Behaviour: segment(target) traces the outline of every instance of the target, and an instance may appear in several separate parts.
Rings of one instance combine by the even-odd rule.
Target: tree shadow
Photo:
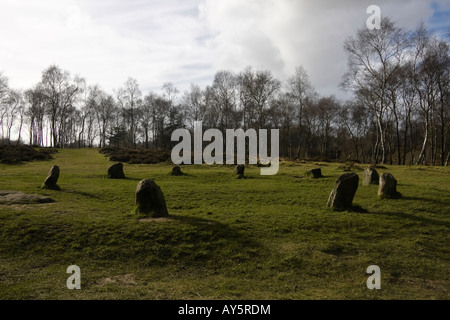
[[[7,165],[12,167],[16,167],[23,166],[29,163],[29,162],[22,161],[16,162],[0,161],[0,164]]]
[[[166,232],[154,232],[150,233],[157,239],[152,240],[152,245],[159,243],[164,247],[165,255],[162,256],[158,253],[151,252],[146,259],[150,259],[151,264],[155,263],[160,265],[173,264],[181,264],[187,266],[205,267],[215,269],[227,268],[239,264],[254,263],[255,259],[258,260],[263,259],[266,254],[262,244],[256,239],[244,231],[238,229],[217,221],[204,219],[190,216],[174,215],[170,215],[167,217],[156,219],[151,219],[138,220],[149,224],[148,229],[157,230],[163,230]],[[161,228],[157,226],[161,224]]]
[[[369,211],[368,210],[364,208],[359,205],[352,205],[351,207],[343,208],[335,207],[337,208],[332,208],[332,211],[337,212],[343,212],[360,213],[369,213]]]
[[[86,192],[79,191],[73,190],[64,189],[60,189],[59,191],[67,193],[79,195],[84,196],[90,198],[96,199],[100,199],[101,198],[97,195]]]
[[[125,177],[124,179],[108,179],[111,180],[123,180],[136,181],[140,181],[144,179],[138,178]]]
[[[419,201],[423,202],[434,203],[443,205],[450,206],[450,199],[447,201],[443,200],[445,201],[439,200],[426,198],[420,197],[405,197],[404,195],[403,200]]]
[[[169,173],[168,175],[171,177],[194,177],[194,175],[189,173],[183,172],[179,174],[175,174]]]
[[[202,218],[189,216],[175,215],[170,215],[164,218],[147,219],[152,223],[158,223],[159,220],[164,221],[175,221],[182,224],[194,227],[198,230],[201,236],[193,241],[211,241],[215,242],[219,240],[224,240],[228,242],[233,242],[237,247],[251,249],[261,248],[261,245],[256,240],[228,225],[217,221],[204,219]]]
[[[414,221],[430,225],[441,226],[448,228],[450,228],[450,222],[433,219],[425,217],[421,217],[406,213],[398,212],[367,212],[368,214],[383,215],[391,217],[396,217],[405,220],[405,219]]]

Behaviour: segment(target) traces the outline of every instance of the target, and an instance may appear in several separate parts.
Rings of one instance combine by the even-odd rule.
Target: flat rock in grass
[[[340,176],[337,180],[328,200],[328,207],[339,209],[344,209],[352,207],[352,203],[356,192],[358,188],[359,180],[358,174],[354,173],[347,173]]]
[[[402,194],[397,191],[397,181],[392,174],[388,173],[384,173],[380,176],[379,183],[378,195],[380,198],[384,198],[397,199],[402,198]]]
[[[374,185],[378,185],[379,183],[379,175],[375,168],[373,167],[369,167],[364,170],[363,185],[364,186]]]
[[[161,218],[169,216],[163,192],[157,184],[153,180],[149,179],[143,179],[138,185],[136,189],[136,199],[135,206],[136,204],[135,213],[152,218]]]
[[[182,170],[181,172],[181,167],[177,165],[173,167],[171,172],[170,175],[175,176],[182,176],[183,174]]]
[[[41,188],[43,189],[47,189],[60,190],[60,188],[57,184],[59,178],[60,172],[60,168],[56,165],[54,165],[49,172],[48,175]]]
[[[114,164],[108,168],[108,178],[111,179],[125,179],[125,175],[123,169],[123,165],[121,162]]]
[[[317,169],[312,169],[307,171],[305,174],[308,177],[316,179],[324,177],[323,176],[321,170],[321,168],[315,168]]]
[[[39,195],[31,194],[26,194],[20,191],[0,190],[0,204],[30,204],[51,203],[55,201],[48,197]]]
[[[243,178],[245,170],[245,165],[243,164],[241,164],[236,166],[233,172],[234,175],[242,176]]]

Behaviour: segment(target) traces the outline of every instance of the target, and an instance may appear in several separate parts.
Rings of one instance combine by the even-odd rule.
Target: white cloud
[[[236,0],[204,0],[201,6],[201,15],[206,21],[213,33],[217,34],[211,42],[215,51],[214,65],[216,69],[242,70],[246,65],[262,66],[274,72],[277,77],[285,79],[293,73],[296,66],[303,65],[309,73],[313,83],[323,95],[339,93],[337,87],[346,68],[346,58],[343,48],[344,40],[355,33],[357,29],[364,26],[369,15],[365,11],[372,1],[347,0],[343,1],[271,0],[246,1]],[[416,0],[402,1],[392,1],[380,0],[377,4],[381,7],[383,15],[390,16],[401,26],[414,28],[421,19],[426,21],[432,16],[431,1]]]
[[[10,79],[11,86],[26,88],[38,82],[42,71],[53,63],[63,68],[87,78],[89,83],[98,83],[108,90],[121,86],[129,76],[137,78],[143,89],[152,88],[159,89],[165,81],[186,80],[186,75],[181,73],[185,64],[204,63],[208,54],[207,49],[194,39],[203,33],[201,24],[195,15],[185,14],[190,8],[197,12],[197,6],[187,6],[185,1],[176,1],[182,5],[173,11],[174,3],[163,5],[163,2],[150,3],[139,2],[143,7],[127,7],[127,2],[112,2],[106,7],[97,3],[92,7],[90,1],[83,2],[72,0],[60,1],[56,0],[24,1],[5,1],[0,11],[0,53],[1,63],[0,68]]]
[[[87,0],[0,0],[0,68],[10,79],[11,87],[28,88],[40,80],[41,72],[51,64],[57,64],[63,68],[87,78],[89,84],[98,83],[108,91],[122,85],[128,77],[135,77],[144,91],[150,88],[157,90],[167,81],[172,81],[181,89],[188,87],[190,82],[195,82],[203,86],[209,83],[217,70],[227,69],[239,72],[249,65],[270,70],[282,81],[292,74],[296,66],[303,65],[309,73],[313,83],[321,94],[340,94],[337,86],[346,68],[346,57],[343,51],[343,41],[364,25],[368,16],[365,11],[372,1],[350,0],[337,1],[283,0],[112,0],[91,1]],[[420,19],[427,21],[433,14],[431,0],[415,0],[395,1],[379,0],[377,4],[381,7],[383,14],[390,16],[402,26],[414,28]],[[448,8],[448,0],[436,0],[443,7]]]

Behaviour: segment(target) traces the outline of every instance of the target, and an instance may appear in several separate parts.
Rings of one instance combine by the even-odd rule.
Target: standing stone
[[[125,175],[123,169],[123,164],[119,162],[109,167],[108,172],[108,178],[111,179],[125,179]]]
[[[60,190],[60,188],[57,184],[57,182],[59,178],[60,172],[60,168],[56,165],[54,165],[49,172],[47,177],[42,187],[40,188],[45,189],[49,189]]]
[[[164,195],[159,186],[152,179],[146,179],[139,182],[136,191],[136,207],[135,212],[153,218],[158,218],[165,217],[169,216],[165,200]]]
[[[401,193],[397,192],[397,181],[392,174],[388,173],[384,173],[380,176],[379,183],[378,196],[381,198],[386,198],[397,199],[402,198],[402,197]]]
[[[375,168],[371,167],[369,167],[364,170],[363,186],[368,186],[373,184],[374,185],[378,185],[379,183],[379,177],[378,173]]]
[[[175,176],[182,176],[183,174],[182,170],[181,172],[181,167],[177,165],[173,167],[171,172],[170,175]]]
[[[323,176],[321,172],[321,168],[317,168],[315,169],[309,170],[304,174],[308,177],[314,178],[315,179],[322,178]]]
[[[355,173],[347,173],[340,176],[337,180],[333,190],[330,194],[328,201],[328,207],[336,208],[340,209],[349,208],[352,206],[353,199],[358,188],[359,180],[359,176]]]
[[[245,166],[246,165],[241,164],[236,166],[233,172],[233,174],[240,176],[244,176]]]

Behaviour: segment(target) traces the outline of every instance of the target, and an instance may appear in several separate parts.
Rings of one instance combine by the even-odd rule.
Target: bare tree
[[[386,128],[385,117],[389,106],[388,85],[392,81],[403,62],[406,56],[406,49],[408,44],[406,33],[403,29],[396,27],[394,23],[388,18],[383,18],[381,22],[381,28],[372,30],[365,28],[358,30],[356,37],[351,37],[345,41],[344,48],[348,56],[348,71],[345,75],[342,85],[346,88],[353,90],[358,95],[362,95],[376,118],[379,132],[379,139],[381,151],[381,163],[386,163]],[[374,160],[377,163],[377,154]]]
[[[194,121],[203,121],[205,114],[206,110],[205,99],[205,95],[203,91],[199,86],[195,84],[191,84],[190,89],[184,92],[183,99],[183,106],[185,110],[186,118],[189,124],[189,127],[192,128],[194,127]]]
[[[4,125],[8,111],[8,107],[7,100],[9,91],[8,82],[8,78],[1,73],[0,74],[0,125],[2,132],[2,140],[4,137]]]
[[[167,82],[163,84],[162,88],[164,91],[162,98],[167,102],[168,110],[167,109],[168,115],[168,119],[166,129],[171,132],[183,126],[184,126],[182,118],[183,118],[182,105],[178,104],[177,97],[179,91],[172,82]],[[164,143],[169,149],[170,145],[170,139],[167,139],[168,134],[164,134]]]
[[[304,114],[304,109],[305,109],[309,99],[314,95],[314,90],[309,79],[309,77],[306,71],[302,66],[298,66],[295,70],[295,72],[293,76],[289,78],[287,84],[288,88],[288,92],[291,96],[295,104],[297,120],[298,130],[298,141],[297,158],[300,158],[302,150],[302,147],[304,147]]]
[[[156,116],[157,101],[158,97],[157,94],[153,92],[149,92],[143,99],[142,110],[142,114],[141,121],[145,147],[148,149],[150,148],[150,143],[151,133],[154,139],[155,137],[155,133],[152,134],[152,128],[155,128]]]
[[[25,100],[28,105],[26,113],[29,121],[29,141],[30,145],[36,145],[43,146],[44,140],[44,120],[46,109],[46,100],[44,92],[41,86],[37,85],[32,89],[27,90],[24,94]]]
[[[7,95],[8,91],[8,78],[5,76],[0,72],[0,104]]]
[[[328,153],[329,149],[331,132],[333,125],[338,123],[336,120],[340,110],[340,104],[334,96],[321,98],[317,103],[317,113],[320,125],[321,131],[322,140],[321,145],[321,157],[328,157]]]
[[[270,71],[264,70],[253,71],[252,67],[249,67],[239,76],[241,101],[244,105],[244,116],[247,123],[246,127],[252,127],[256,129],[262,128],[266,126],[267,111],[268,111],[281,85],[280,81],[274,78]],[[252,117],[248,117],[250,113]]]
[[[271,123],[274,128],[280,128],[280,153],[285,155],[289,157],[294,157],[294,149],[293,149],[298,142],[298,138],[295,134],[295,103],[293,100],[291,95],[287,92],[280,92],[277,97],[272,103],[272,107],[269,114],[271,118]]]
[[[20,117],[23,124],[23,111],[19,110],[23,108],[23,96],[21,92],[17,90],[10,89],[7,96],[6,101],[6,127],[7,129],[6,138],[10,144],[11,142],[11,137],[12,129],[18,116],[21,115]]]
[[[108,130],[113,123],[113,119],[117,116],[117,111],[116,104],[112,95],[110,95],[99,89],[99,92],[96,98],[95,110],[96,122],[98,126],[99,140],[99,147],[106,147],[107,134]]]
[[[140,106],[142,102],[141,98],[142,94],[139,88],[137,80],[133,78],[128,78],[123,87],[116,91],[116,97],[122,112],[123,124],[124,128],[128,129],[130,138],[131,139],[130,144],[134,147],[136,147],[137,141],[136,142],[137,134],[137,126],[139,118]]]
[[[448,121],[449,117],[449,81],[450,66],[449,47],[448,43],[435,39],[429,39],[425,47],[423,59],[418,69],[418,73],[416,77],[416,86],[420,99],[420,105],[423,117],[424,129],[424,138],[421,151],[416,164],[421,164],[425,162],[427,149],[429,142],[431,145],[430,161],[433,165],[437,162],[437,157],[438,147],[440,150],[439,160],[441,165],[445,165],[447,144],[447,134],[449,127]]]
[[[237,88],[237,80],[235,75],[229,71],[218,71],[215,75],[212,86],[208,90],[208,102],[210,103],[210,107],[218,112],[219,121],[218,126],[223,132],[233,124],[233,113],[237,111],[237,104],[236,100]]]
[[[70,78],[70,72],[61,70],[57,65],[52,65],[43,72],[40,85],[45,96],[47,114],[49,118],[50,126],[50,132],[52,145],[56,146],[60,145],[61,139],[64,134],[65,125],[65,121],[73,105],[77,95],[80,91],[79,82]]]

